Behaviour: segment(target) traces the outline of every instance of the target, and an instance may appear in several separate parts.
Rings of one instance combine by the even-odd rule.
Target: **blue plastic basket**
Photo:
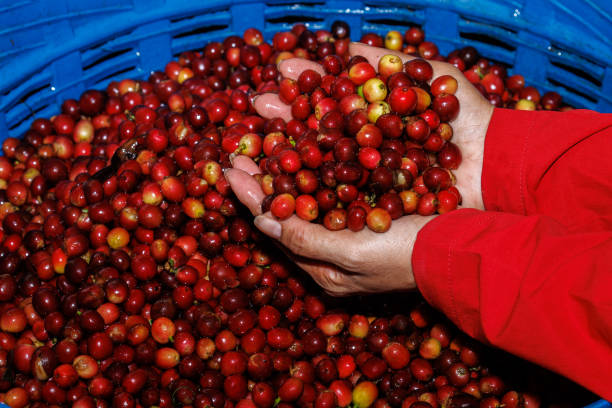
[[[56,115],[64,98],[77,98],[84,89],[105,87],[110,81],[121,78],[146,78],[151,71],[163,68],[165,63],[183,51],[202,48],[204,43],[234,34],[241,34],[246,27],[255,27],[263,31],[268,40],[279,30],[288,30],[294,22],[304,22],[313,29],[328,28],[334,20],[341,18],[351,24],[351,38],[358,40],[364,32],[384,33],[392,29],[404,30],[411,25],[424,27],[428,39],[436,43],[443,54],[460,47],[473,44],[484,57],[514,67],[509,71],[524,74],[527,83],[543,90],[556,90],[570,105],[612,113],[612,0],[422,0],[400,1],[314,0],[287,1],[279,0],[15,0],[0,0],[0,141],[9,136],[20,137],[34,118]],[[588,408],[612,408],[611,404],[600,400]]]
[[[424,0],[403,1],[303,0],[297,3],[287,1],[219,0],[17,0],[10,2],[2,0],[0,4],[0,137],[21,135],[35,117],[57,114],[62,100],[77,96],[86,88],[102,88],[113,79],[125,77],[145,77],[182,51],[199,48],[207,41],[220,39],[232,33],[241,34],[245,27],[256,26],[270,39],[274,32],[287,29],[296,21],[303,21],[313,28],[329,27],[332,21],[340,17],[351,24],[353,39],[358,40],[364,32],[384,33],[391,29],[404,29],[411,25],[422,25],[428,38],[438,44],[442,53],[467,45],[473,45],[487,58],[513,66],[515,71],[524,75],[528,83],[544,90],[557,90],[570,105],[612,113],[612,2],[608,0]]]

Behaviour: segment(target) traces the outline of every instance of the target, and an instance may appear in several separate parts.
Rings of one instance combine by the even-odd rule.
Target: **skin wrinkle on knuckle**
[[[328,278],[326,269],[318,265],[312,265],[312,264],[299,261],[296,261],[296,264],[309,275],[310,275],[317,285],[321,287],[325,292],[333,291],[338,289],[334,284],[330,282]]]
[[[320,276],[318,283],[326,292],[331,293],[336,293],[339,295],[347,292],[346,288],[340,280],[336,277],[332,276],[333,273],[327,272],[323,272]]]
[[[345,275],[339,272],[331,270],[326,273],[329,282],[330,282],[336,287],[344,287],[346,283],[344,277],[345,279]]]
[[[361,283],[361,279],[356,275],[347,274],[340,270],[329,270],[325,272],[326,278],[330,285],[330,288],[339,296],[346,296],[352,294],[363,292],[364,287]]]
[[[309,257],[311,253],[309,234],[306,230],[302,228],[297,228],[291,227],[283,230],[283,234],[281,240],[286,247],[290,249],[293,253],[297,255]]]
[[[340,265],[345,269],[355,272],[364,269],[363,258],[367,259],[364,254],[361,248],[350,245],[339,252],[340,258]]]

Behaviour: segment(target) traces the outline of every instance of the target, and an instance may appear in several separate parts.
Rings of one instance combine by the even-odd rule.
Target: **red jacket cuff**
[[[457,252],[455,248],[466,228],[474,228],[474,213],[485,215],[478,210],[468,209],[461,209],[437,217],[431,221],[419,232],[414,246],[412,260],[414,277],[418,288],[426,300],[433,306],[445,314],[467,333],[484,341],[484,334],[480,325],[479,278],[480,264],[480,257],[473,253]],[[487,217],[478,217],[477,220],[483,220]]]
[[[529,136],[533,127],[532,112],[496,108],[489,124],[486,135],[481,187],[485,209],[493,211],[502,211],[525,214],[524,168]]]

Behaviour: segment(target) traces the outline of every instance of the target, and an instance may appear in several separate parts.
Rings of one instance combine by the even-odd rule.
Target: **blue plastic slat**
[[[266,40],[270,41],[276,32],[290,30],[292,24],[282,21],[280,22],[272,21],[278,19],[283,19],[286,17],[300,17],[305,23],[310,30],[317,30],[325,27],[324,19],[326,12],[322,6],[324,2],[303,2],[299,4],[279,4],[284,2],[274,1],[267,5],[264,11],[264,17],[265,23],[263,32]]]
[[[203,45],[209,42],[214,41],[218,41],[226,37],[231,34],[235,34],[234,32],[228,29],[217,31],[199,35],[187,38],[175,39],[172,42],[172,50],[174,55],[177,55],[184,51],[202,48]]]
[[[131,42],[128,44],[117,44],[113,47],[104,46],[103,48],[81,52],[82,69],[84,78],[90,78],[94,77],[98,74],[104,74],[110,71],[115,70],[127,60],[134,64],[138,56],[138,52]]]
[[[485,35],[505,43],[508,47],[504,48],[498,46],[489,44],[485,42],[475,40],[461,39],[457,43],[457,47],[463,47],[469,45],[473,46],[482,54],[495,61],[505,63],[511,65],[515,64],[517,41],[516,34],[505,29],[488,24],[462,19],[458,23],[458,30],[462,35],[473,34]]]
[[[57,108],[53,103],[45,104],[43,102],[42,106],[39,102],[36,109],[27,109],[25,117],[20,121],[11,127],[10,131],[17,135],[21,135],[29,129],[31,121],[38,117],[49,117],[53,115],[57,114]]]
[[[0,66],[2,66],[2,60],[7,57],[13,55],[18,55],[31,49],[35,49],[44,45],[44,37],[40,35],[41,27],[31,23],[38,22],[44,19],[44,11],[31,1],[18,1],[5,6],[0,6]]]
[[[160,69],[160,61],[169,61],[172,59],[171,50],[171,36],[167,31],[169,23],[165,20],[155,21],[138,28],[142,33],[159,33],[152,36],[147,36],[139,41],[135,53],[139,59],[139,63],[138,68],[143,74],[147,74],[157,69]],[[133,33],[138,36],[138,32]]]
[[[608,112],[612,112],[612,67],[608,66],[605,71],[603,78],[602,85],[602,93],[608,97],[600,99],[596,108],[599,111]]]
[[[31,111],[36,109],[41,105],[51,103],[54,97],[53,90],[50,85],[50,77],[37,77],[29,79],[19,86],[10,96],[14,99],[14,103],[7,105],[7,109],[2,108],[1,110],[6,112],[7,128],[22,121],[28,116]]]
[[[183,51],[200,48],[206,43],[218,38],[221,35],[226,36],[234,33],[231,29],[232,17],[228,6],[212,12],[194,16],[171,24],[169,30],[173,37],[171,41],[171,52],[176,55]],[[197,33],[189,35],[185,34],[204,27],[215,28],[214,30],[203,33]],[[179,38],[175,36],[183,34]]]
[[[556,63],[563,64],[571,67],[595,78],[603,78],[605,69],[605,65],[601,61],[597,62],[578,55],[557,49],[554,44],[550,47],[548,55],[550,60],[553,65]]]
[[[9,130],[7,125],[8,121],[7,120],[6,115],[4,112],[0,111],[0,137],[1,137],[5,138],[9,136]]]
[[[425,14],[425,23],[423,28],[429,40],[435,42],[442,54],[447,54],[455,48],[454,43],[459,36],[458,27],[459,16],[453,11],[431,7],[426,9]]]
[[[51,72],[46,71],[40,75],[39,75],[28,78],[10,90],[6,95],[1,97],[0,102],[0,110],[3,111],[10,110],[10,108],[18,108],[20,100],[33,91],[42,87],[48,86],[48,90],[51,91],[50,87],[51,77]]]
[[[291,6],[272,6],[268,8],[265,13],[266,20],[275,19],[281,19],[289,16],[308,18],[316,18],[323,21],[326,14],[326,10],[322,5],[304,4],[298,4]],[[291,23],[286,26],[291,28]]]
[[[550,66],[547,71],[549,80],[552,79],[556,82],[566,83],[569,87],[585,94],[588,94],[593,91],[594,85],[590,82],[584,79],[580,78],[573,74],[563,69],[556,67]],[[610,99],[611,95],[607,97],[604,95],[601,99]]]
[[[249,27],[253,27],[263,31],[265,27],[265,17],[264,19],[265,5],[262,3],[256,3],[254,4],[236,4],[231,6],[232,25],[231,27],[234,32],[240,33]]]
[[[516,58],[514,66],[514,71],[519,72],[524,76],[530,78],[531,81],[542,82],[546,79],[546,72],[544,69],[547,64],[547,59],[545,55],[538,51],[526,46],[520,46],[516,51]],[[521,33],[521,38],[524,40],[528,40],[530,36],[526,33]]]
[[[423,8],[415,8],[411,6],[396,6],[392,7],[385,3],[384,5],[369,5],[364,8],[365,13],[364,20],[368,22],[368,29],[373,29],[377,30],[382,28],[386,25],[377,23],[378,20],[395,20],[403,25],[410,26],[414,23],[421,25],[424,23],[425,16],[425,12]]]
[[[551,37],[551,32],[556,31],[555,38],[561,38],[564,42],[572,44],[578,50],[588,55],[592,55],[598,58],[602,57],[598,52],[604,52],[607,57],[612,56],[612,51],[609,46],[601,49],[597,46],[593,47],[593,41],[609,45],[612,22],[612,8],[611,3],[606,1],[560,0],[549,0],[541,2],[530,2],[525,3],[536,9],[537,13],[548,13],[551,9],[554,13],[554,20],[547,20],[548,24],[537,24],[534,28],[534,32],[540,33],[544,36]],[[533,15],[535,21],[543,21],[537,19],[537,15]]]
[[[138,51],[133,50],[129,50],[127,54],[112,59],[98,64],[87,70],[82,76],[87,87],[91,83],[96,83],[106,77],[110,74],[132,68],[140,70],[138,60]]]
[[[425,10],[421,8],[416,8],[404,5],[399,6],[386,4],[379,6],[380,5],[368,4],[364,9],[365,13],[364,18],[364,25],[362,29],[362,33],[373,32],[384,36],[390,30],[397,30],[401,32],[411,26],[417,25],[422,26],[425,20]],[[388,24],[391,22],[397,22],[394,24]],[[434,38],[428,35],[428,39]],[[354,40],[360,40],[357,36]]]
[[[59,91],[56,93],[57,103],[60,104],[64,99],[73,97],[85,90],[83,82],[79,80],[82,76],[80,61],[80,53],[76,51],[61,57],[52,63],[51,67],[53,74],[52,86]],[[71,67],[70,69],[66,69],[67,65]]]

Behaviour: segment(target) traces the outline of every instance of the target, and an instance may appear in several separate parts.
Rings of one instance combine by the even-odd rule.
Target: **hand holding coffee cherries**
[[[296,216],[281,220],[268,213],[262,214],[262,204],[266,196],[259,181],[254,177],[261,174],[260,167],[247,156],[237,156],[233,162],[233,169],[227,171],[226,176],[238,198],[257,216],[255,222],[259,229],[282,244],[290,257],[330,294],[341,295],[356,293],[370,293],[414,289],[415,284],[411,266],[412,249],[418,232],[433,216],[404,216],[394,220],[389,230],[381,235],[367,228],[356,232],[347,230],[331,231],[322,225],[311,223]],[[430,61],[433,71],[433,79],[447,75],[456,78],[457,86],[455,94],[461,105],[459,113],[452,121],[453,141],[461,150],[463,157],[461,165],[455,172],[457,180],[456,185],[462,194],[464,207],[483,209],[480,181],[486,129],[494,108],[469,82],[458,69],[447,63]],[[255,99],[254,106],[259,114],[267,118],[279,117],[289,122],[292,118],[292,106],[283,102],[278,94],[262,94]],[[349,47],[351,55],[362,55],[374,67],[379,67],[379,60],[386,55],[394,54],[404,63],[414,58],[404,54],[353,42]],[[311,61],[294,58],[282,62],[279,68],[283,76],[297,81],[303,72],[309,69],[324,75],[324,67]]]
[[[492,115],[494,107],[483,96],[465,77],[461,71],[449,63],[431,60],[427,61],[433,69],[433,79],[430,84],[440,77],[449,76],[455,79],[457,83],[455,94],[460,103],[459,113],[450,123],[452,127],[452,142],[460,148],[462,159],[460,167],[452,171],[456,177],[456,186],[462,197],[462,206],[468,208],[484,209],[481,188],[481,176],[485,137],[489,121]],[[292,107],[282,101],[278,94],[267,93],[257,97],[254,103],[255,108],[260,115],[267,118],[282,117],[286,122],[292,119]],[[350,43],[349,52],[351,56],[364,56],[373,68],[379,68],[379,61],[386,55],[394,55],[400,58],[403,64],[416,58],[399,52],[383,48],[372,47],[361,43]],[[284,77],[297,81],[302,72],[309,69],[324,74],[325,72],[322,66],[312,61],[298,58],[294,58],[280,62],[279,69]]]
[[[416,235],[422,226],[435,216],[406,216],[395,220],[387,232],[380,234],[366,228],[356,232],[345,229],[338,231],[330,231],[322,225],[308,222],[294,215],[286,220],[278,220],[269,213],[261,214],[261,204],[265,197],[260,185],[252,175],[259,173],[259,167],[250,159],[244,156],[237,156],[233,163],[234,168],[227,170],[225,176],[240,201],[247,206],[256,217],[255,224],[261,231],[280,242],[286,250],[287,254],[295,263],[312,276],[315,281],[328,293],[339,296],[357,293],[373,293],[413,289],[415,285],[411,264],[412,249]]]

